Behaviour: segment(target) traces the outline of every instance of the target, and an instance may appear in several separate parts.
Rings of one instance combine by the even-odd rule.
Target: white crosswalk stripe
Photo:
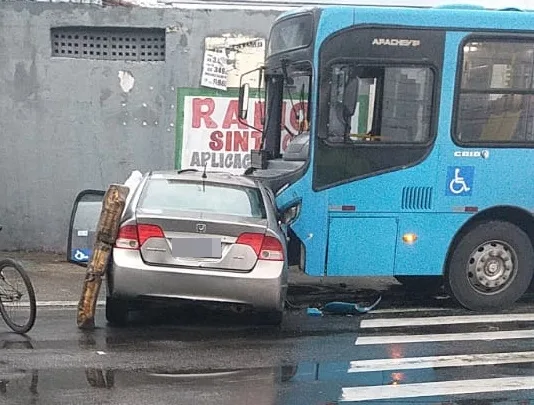
[[[348,401],[353,402],[367,400],[389,399],[400,398],[415,398],[417,397],[482,393],[495,392],[503,392],[527,389],[531,390],[534,389],[534,377],[525,377],[513,376],[515,377],[451,381],[400,385],[357,387],[344,388],[340,401]]]
[[[478,315],[450,316],[419,317],[407,318],[383,318],[364,320],[362,321],[360,326],[363,328],[373,328],[380,327],[385,328],[389,327],[410,326],[427,326],[434,325],[457,324],[482,323],[493,322],[507,322],[530,321],[534,321],[534,313],[523,313],[519,314]]]
[[[525,352],[495,353],[460,355],[436,356],[416,357],[408,358],[384,359],[352,361],[348,372],[362,372],[375,371],[402,370],[435,367],[453,367],[466,366],[487,365],[513,363],[527,363],[534,362],[534,351],[527,351]]]
[[[383,358],[377,358],[355,359],[348,364],[347,375],[358,376],[358,383],[353,386],[345,386],[341,388],[340,402],[356,402],[379,400],[402,400],[403,404],[411,398],[439,397],[440,400],[460,395],[497,395],[501,392],[511,393],[534,389],[534,366],[531,370],[527,365],[534,362],[534,351],[529,343],[534,337],[534,313],[515,314],[411,317],[397,317],[387,314],[385,318],[365,319],[360,323],[360,332],[355,341],[355,347],[359,353],[387,353]],[[378,372],[398,376],[411,372],[409,381],[398,380],[382,384],[375,378]],[[497,375],[491,370],[487,376],[481,367],[505,366],[505,373]],[[412,355],[393,356],[390,350],[393,346],[404,348],[404,352]],[[511,341],[508,347],[514,347],[510,352],[499,348]],[[525,346],[524,351],[516,346]],[[471,347],[466,344],[472,342]]]
[[[518,330],[516,331],[480,332],[466,333],[431,334],[415,335],[395,335],[362,337],[357,339],[355,343],[357,345],[386,344],[391,343],[435,342],[453,341],[484,341],[512,339],[519,339],[534,338],[534,330]]]

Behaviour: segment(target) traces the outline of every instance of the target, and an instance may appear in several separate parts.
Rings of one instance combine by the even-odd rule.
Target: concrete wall
[[[269,28],[279,11],[115,8],[59,3],[0,2],[0,208],[0,222],[5,228],[0,234],[0,249],[15,249],[65,251],[69,217],[74,198],[80,190],[90,188],[103,189],[113,182],[123,182],[133,169],[141,170],[174,168],[177,89],[181,87],[199,87],[205,38],[230,32],[267,37]],[[55,58],[51,57],[50,27],[67,25],[156,27],[167,29],[166,62],[130,62]],[[124,91],[119,78],[120,71],[133,75],[134,85],[130,92]]]

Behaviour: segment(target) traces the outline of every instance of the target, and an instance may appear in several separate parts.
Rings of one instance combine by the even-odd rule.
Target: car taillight
[[[258,256],[260,253],[264,236],[263,234],[255,233],[242,233],[238,238],[236,242],[236,244],[241,244],[250,246]]]
[[[236,243],[251,246],[260,260],[284,261],[283,247],[281,243],[277,238],[258,233],[243,233],[237,239]]]
[[[125,249],[134,249],[134,250],[139,248],[139,243],[136,225],[125,225],[120,228],[118,234],[117,238],[115,242],[115,247]]]
[[[115,247],[125,249],[138,250],[146,241],[146,240],[152,237],[164,237],[163,231],[158,225],[144,224],[139,224],[137,225],[126,225],[120,228],[118,234],[115,244]]]
[[[278,239],[270,236],[265,236],[259,256],[260,259],[263,260],[284,261],[283,249],[282,245]]]
[[[163,231],[160,227],[156,225],[144,224],[137,225],[137,229],[140,247],[144,244],[146,240],[153,237],[158,238],[165,238]]]

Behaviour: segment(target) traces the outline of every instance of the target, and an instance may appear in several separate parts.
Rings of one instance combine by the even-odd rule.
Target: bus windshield
[[[266,122],[264,134],[264,142],[266,149],[272,150],[275,156],[283,156],[291,142],[300,137],[308,136],[310,116],[309,105],[311,78],[311,66],[306,65],[290,66],[285,69],[283,74],[266,75]]]
[[[283,106],[282,117],[285,118],[282,122],[286,138],[288,134],[291,138],[308,130],[309,122],[309,109],[308,111],[310,91],[311,72],[307,71],[298,71],[293,73],[284,80],[283,93],[284,102]]]
[[[303,15],[299,15],[284,19],[278,22],[272,27],[267,52],[268,56],[297,49],[308,46],[311,43],[313,35],[313,18],[309,13]]]

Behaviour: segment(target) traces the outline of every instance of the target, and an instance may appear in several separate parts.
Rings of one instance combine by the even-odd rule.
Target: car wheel
[[[128,320],[128,302],[117,298],[107,297],[106,300],[106,318],[108,322],[113,325],[122,326],[126,324]]]
[[[448,285],[453,297],[463,306],[469,309],[477,311],[502,309],[511,305],[525,293],[532,279],[534,266],[534,251],[529,237],[522,229],[510,223],[502,221],[481,222],[463,236],[455,248],[450,258],[448,269]]]

